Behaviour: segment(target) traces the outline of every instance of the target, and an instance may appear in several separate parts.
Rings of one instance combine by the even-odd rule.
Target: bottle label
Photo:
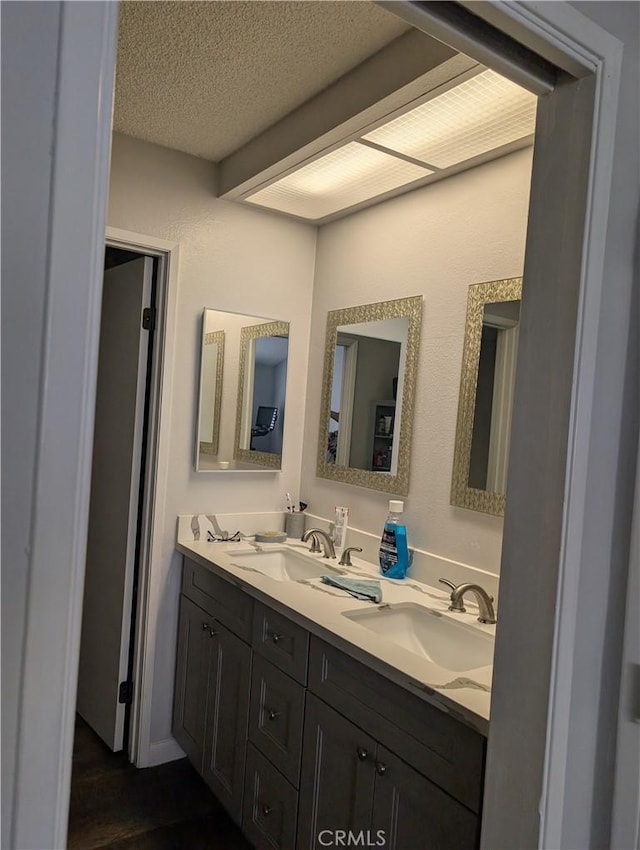
[[[396,535],[396,531],[395,527],[385,525],[381,541],[379,554],[382,573],[386,573],[394,567],[395,567],[398,561],[398,556]]]

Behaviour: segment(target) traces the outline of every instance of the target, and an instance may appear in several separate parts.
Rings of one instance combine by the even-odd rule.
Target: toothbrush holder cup
[[[306,517],[304,512],[288,512],[285,517],[285,531],[288,538],[301,539],[305,531]]]

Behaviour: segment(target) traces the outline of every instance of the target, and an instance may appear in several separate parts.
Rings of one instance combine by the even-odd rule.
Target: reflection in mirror
[[[234,456],[236,460],[274,468],[281,468],[288,351],[289,324],[284,322],[268,322],[241,328],[241,332],[236,433]]]
[[[203,340],[201,358],[200,396],[198,430],[199,440],[199,452],[211,455],[217,455],[218,451],[220,419],[222,395],[222,383],[224,364],[224,347],[225,335],[223,330],[212,330],[207,327],[207,318],[211,319],[206,310],[203,315]]]
[[[465,336],[452,481],[451,504],[503,516],[505,497],[518,342],[522,278],[515,278],[473,285],[469,287]]]
[[[334,311],[328,313],[317,472],[318,476],[405,496],[408,491],[410,453],[414,390],[422,306],[422,296]]]
[[[288,324],[254,316],[207,309],[203,313],[203,325],[200,388],[196,434],[196,470],[268,471],[280,468],[282,449],[288,345]],[[247,437],[238,450],[237,422],[247,423]]]
[[[408,316],[361,324],[338,326],[334,362],[331,407],[327,453],[327,462],[370,471],[397,472],[398,442],[394,437],[396,399],[399,376],[404,370],[401,365],[402,343],[408,336]],[[352,416],[354,411],[370,411],[371,415]]]

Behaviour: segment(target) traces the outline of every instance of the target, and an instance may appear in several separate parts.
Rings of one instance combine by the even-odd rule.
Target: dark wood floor
[[[137,769],[128,763],[125,755],[112,753],[86,724],[78,717],[75,734],[68,842],[69,850],[92,850],[99,847],[108,850],[252,850],[248,843],[186,759],[146,769]]]

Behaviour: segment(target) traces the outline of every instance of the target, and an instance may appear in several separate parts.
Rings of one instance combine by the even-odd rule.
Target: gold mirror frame
[[[505,494],[473,488],[468,485],[469,478],[478,374],[484,312],[485,304],[521,300],[522,277],[485,282],[470,285],[468,295],[463,356],[461,374],[450,501],[451,505],[498,516],[504,516]]]
[[[201,380],[199,410],[202,404],[203,389],[205,345],[217,344],[216,367],[215,371],[216,377],[212,437],[212,442],[198,441],[199,452],[204,454],[217,455],[218,451],[222,394],[222,384],[224,364],[224,354],[225,334],[223,330],[204,333],[204,325],[206,318],[206,309],[203,315],[203,345],[201,371]],[[198,435],[200,430],[200,420],[198,420]],[[198,467],[198,458],[196,458],[196,470]]]
[[[408,495],[415,392],[423,299],[422,295],[331,311],[327,314],[327,320],[316,474],[322,478],[403,496]],[[326,458],[329,430],[334,361],[338,327],[403,317],[408,317],[407,342],[398,452],[397,474],[388,474],[328,463]]]
[[[281,469],[282,455],[274,453],[256,451],[240,448],[240,438],[242,427],[242,420],[246,369],[253,364],[248,364],[248,352],[250,342],[258,338],[276,336],[289,338],[289,322],[275,321],[241,328],[240,355],[238,382],[238,391],[234,448],[234,458],[237,460],[277,470]]]

